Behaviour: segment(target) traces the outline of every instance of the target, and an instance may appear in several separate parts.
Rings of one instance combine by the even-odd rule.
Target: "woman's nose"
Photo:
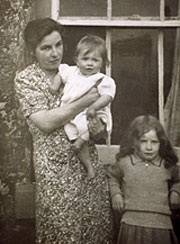
[[[51,54],[54,58],[55,57],[58,55],[58,52],[56,48],[53,48]]]

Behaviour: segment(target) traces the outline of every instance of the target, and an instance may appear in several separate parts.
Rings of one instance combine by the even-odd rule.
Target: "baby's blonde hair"
[[[83,51],[85,55],[95,50],[97,50],[99,51],[102,58],[103,62],[104,65],[109,63],[107,55],[107,50],[105,42],[101,37],[92,35],[87,35],[89,36],[84,36],[78,43],[76,47],[76,48],[74,56],[74,60],[76,60],[77,56]]]

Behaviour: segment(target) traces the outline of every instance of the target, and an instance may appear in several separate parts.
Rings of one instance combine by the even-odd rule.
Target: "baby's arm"
[[[87,111],[87,118],[93,116],[97,110],[99,110],[105,107],[113,100],[115,95],[116,89],[115,81],[110,77],[105,75],[101,82],[98,85],[98,89],[100,96],[97,101],[90,106]]]
[[[89,107],[87,110],[87,118],[90,118],[88,117],[93,118],[95,116],[96,112],[97,111],[103,108],[109,104],[112,100],[112,97],[109,95],[103,95],[99,97],[98,100],[91,105]]]
[[[49,87],[50,92],[53,94],[59,91],[59,89],[62,83],[62,81],[61,77],[59,73],[57,73],[52,81],[51,85]]]

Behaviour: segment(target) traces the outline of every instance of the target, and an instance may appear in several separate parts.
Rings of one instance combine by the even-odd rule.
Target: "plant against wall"
[[[23,30],[28,21],[34,18],[35,14],[35,0],[18,0],[14,1],[8,0],[1,0],[0,9],[0,41],[1,45],[0,60],[0,71],[1,69],[0,83],[0,156],[0,215],[5,214],[12,217],[14,213],[14,187],[16,183],[24,180],[24,178],[30,179],[31,155],[31,139],[25,121],[19,115],[18,103],[15,96],[14,85],[14,79],[16,71],[24,68],[24,64],[26,63],[24,52]],[[5,205],[6,209],[5,211],[3,205]],[[8,198],[8,203],[6,202]]]

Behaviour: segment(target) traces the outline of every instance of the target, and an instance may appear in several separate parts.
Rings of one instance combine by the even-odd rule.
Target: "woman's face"
[[[134,144],[135,150],[135,152],[141,159],[149,161],[158,159],[159,157],[160,142],[157,136],[157,134],[155,130],[150,130],[150,131],[141,136],[140,139],[135,141],[135,146]]]
[[[35,55],[38,62],[41,68],[47,73],[54,71],[56,71],[60,64],[63,56],[63,45],[62,38],[59,32],[55,31],[52,32],[52,33],[44,37],[42,40],[37,46],[35,50]]]

